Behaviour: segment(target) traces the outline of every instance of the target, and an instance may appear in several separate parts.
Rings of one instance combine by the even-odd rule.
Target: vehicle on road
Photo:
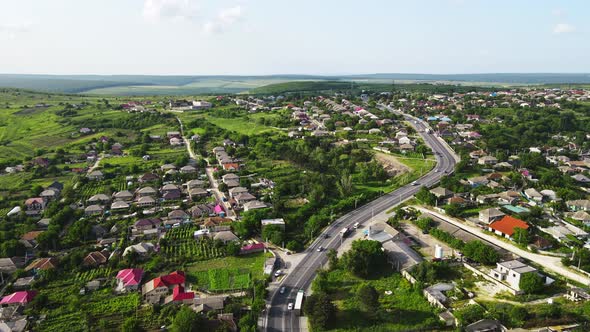
[[[413,181],[411,184],[412,186],[416,186],[420,184],[416,181]]]
[[[354,229],[358,229],[360,225],[359,221],[358,223],[357,221],[353,226]]]
[[[343,237],[346,237],[347,236],[349,232],[349,228],[346,227],[344,228],[340,231],[340,235]]]
[[[291,303],[288,303],[288,305],[287,309],[289,310],[293,310],[294,305],[293,302],[289,302]]]
[[[324,234],[324,238],[326,239],[330,237],[330,235],[328,234]]]
[[[284,286],[282,287],[281,287],[279,292],[281,293],[279,294],[284,294],[286,289]]]
[[[277,270],[274,275],[274,276],[278,278],[278,277],[282,275],[282,270]]]
[[[304,294],[304,290],[302,289],[300,289],[297,294],[294,307],[295,312],[299,315],[301,314],[303,307]]]
[[[324,248],[321,246],[317,248],[317,252],[322,252]]]

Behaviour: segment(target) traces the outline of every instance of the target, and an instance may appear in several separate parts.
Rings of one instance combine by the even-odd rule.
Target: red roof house
[[[170,300],[173,302],[179,302],[192,301],[195,297],[195,293],[193,292],[185,292],[185,290],[183,286],[179,285],[173,289],[172,296]]]
[[[180,286],[184,287],[185,280],[185,276],[184,272],[180,271],[175,271],[167,275],[161,276],[151,280],[142,286],[142,294],[146,302],[153,304],[160,303],[162,297],[167,296],[170,292],[170,290],[173,290]],[[184,293],[184,289],[183,291],[180,293]],[[181,295],[177,295],[181,297]]]
[[[240,251],[240,254],[247,254],[259,252],[264,251],[265,247],[266,246],[262,243],[257,243],[255,244],[250,244],[242,247]]]
[[[507,238],[511,238],[516,228],[519,228],[527,230],[529,226],[526,222],[516,218],[509,216],[504,216],[503,218],[497,221],[493,222],[489,225],[489,230],[499,235],[503,236]]]
[[[122,291],[133,290],[137,290],[142,279],[144,273],[142,269],[133,268],[135,269],[125,269],[118,272],[116,279],[118,279],[118,283],[117,290]]]
[[[0,305],[25,305],[33,300],[33,298],[37,295],[37,291],[20,291],[11,294],[4,297],[0,300]]]

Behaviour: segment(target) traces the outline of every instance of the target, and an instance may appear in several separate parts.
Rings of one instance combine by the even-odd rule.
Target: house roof
[[[183,271],[175,271],[167,275],[160,276],[151,280],[145,284],[142,288],[142,292],[145,293],[152,291],[154,289],[161,287],[165,287],[170,288],[171,286],[184,284],[185,280],[185,275]]]
[[[437,187],[429,191],[437,197],[444,197],[449,196],[454,194],[452,191],[446,188],[442,187]]]
[[[57,267],[57,259],[53,257],[49,257],[51,258],[41,258],[37,259],[27,266],[25,269],[27,271],[34,269],[41,270],[46,270],[53,269]]]
[[[251,244],[243,246],[241,249],[241,251],[246,251],[259,250],[263,250],[265,247],[264,243],[254,243],[256,244]]]
[[[37,291],[19,291],[14,293],[13,293],[4,297],[0,301],[0,305],[5,304],[26,304],[33,300],[33,298],[37,295]]]
[[[84,265],[98,265],[106,263],[108,260],[108,254],[104,252],[97,251],[89,253],[83,260]]]
[[[124,286],[130,286],[137,285],[140,283],[143,276],[143,270],[141,269],[134,268],[132,269],[126,269],[119,271],[116,277],[116,278],[121,280],[123,282]]]
[[[34,240],[44,231],[32,231],[25,233],[21,238],[22,240],[29,241]]]
[[[214,240],[218,240],[227,242],[231,241],[235,241],[239,239],[235,234],[230,231],[220,231],[222,232],[217,232],[214,236]]]
[[[173,289],[173,293],[172,297],[173,301],[181,301],[193,299],[195,297],[195,293],[193,292],[185,292],[185,288],[180,285]]]
[[[25,205],[38,204],[43,204],[44,202],[43,198],[39,197],[33,197],[35,198],[30,198],[25,201]]]
[[[161,224],[161,219],[157,218],[143,218],[145,219],[140,219],[134,223],[134,226],[137,227],[148,226],[152,226]]]
[[[514,234],[514,229],[517,228],[528,229],[529,225],[525,222],[519,219],[509,216],[504,216],[503,218],[490,224],[489,227],[504,234],[511,236]]]

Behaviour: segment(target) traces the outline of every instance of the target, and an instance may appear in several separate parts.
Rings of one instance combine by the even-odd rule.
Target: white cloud
[[[12,24],[0,24],[0,36],[4,36],[12,40],[17,38],[20,34],[29,32],[31,29],[32,24],[29,22],[20,22],[22,23]]]
[[[143,8],[143,17],[147,20],[155,22],[165,19],[187,20],[191,20],[196,18],[199,11],[199,7],[196,1],[190,0],[145,0]]]
[[[237,22],[242,18],[243,14],[242,7],[239,5],[233,7],[222,9],[214,19],[209,21],[204,24],[203,28],[206,33],[215,33],[224,31],[228,29],[232,25]]]
[[[553,29],[553,33],[556,34],[570,33],[575,31],[576,30],[574,26],[570,24],[566,23],[559,23],[555,25]]]

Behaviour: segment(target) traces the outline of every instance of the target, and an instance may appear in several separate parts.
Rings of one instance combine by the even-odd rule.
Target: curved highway
[[[370,220],[372,216],[390,209],[419,191],[421,186],[434,186],[444,174],[452,173],[458,158],[446,143],[432,133],[427,133],[425,129],[429,128],[426,123],[409,115],[400,113],[387,106],[379,105],[379,108],[400,114],[411,124],[422,137],[425,143],[434,151],[437,164],[433,170],[412,184],[402,187],[342,216],[325,229],[315,241],[303,252],[305,256],[298,265],[287,274],[276,289],[270,291],[270,307],[267,311],[262,330],[271,332],[286,331],[300,331],[299,317],[294,311],[287,308],[288,303],[293,302],[299,289],[307,290],[315,276],[317,270],[327,262],[325,250],[336,249],[341,245],[339,231],[345,227],[350,227],[357,222],[361,223]],[[282,286],[287,290],[281,295],[279,291]],[[320,246],[326,249],[319,252],[317,250]]]

